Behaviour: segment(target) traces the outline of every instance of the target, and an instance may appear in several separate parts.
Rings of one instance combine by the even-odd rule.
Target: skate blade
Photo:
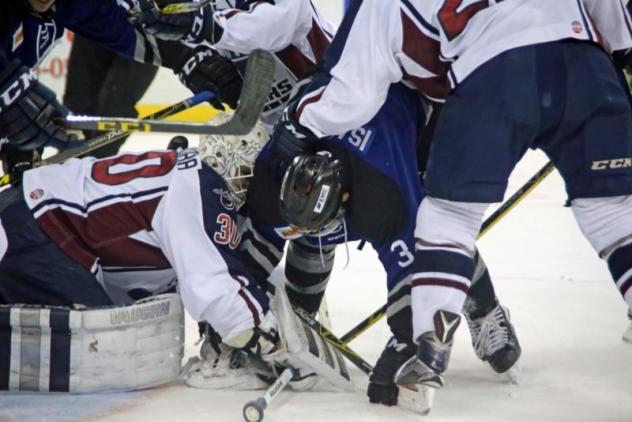
[[[503,373],[499,375],[503,381],[516,385],[520,384],[522,379],[522,371],[520,361],[517,361],[510,369]]]
[[[434,388],[418,384],[416,384],[413,389],[401,386],[399,387],[398,406],[404,409],[424,416],[428,414],[433,406],[434,396],[436,389]]]

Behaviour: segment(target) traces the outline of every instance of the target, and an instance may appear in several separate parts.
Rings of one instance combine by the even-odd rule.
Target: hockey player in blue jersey
[[[627,304],[632,306],[632,214],[630,206],[632,199],[632,124],[629,100],[608,54],[632,48],[632,23],[621,0],[546,0],[473,2],[461,11],[459,2],[439,0],[403,0],[399,2],[354,1],[332,44],[334,58],[277,126],[272,141],[275,151],[287,164],[296,154],[315,148],[321,141],[365,122],[377,113],[391,84],[406,79],[428,97],[445,100],[430,153],[425,180],[427,193],[419,208],[415,232],[416,244],[412,290],[414,339],[419,346],[417,356],[401,368],[397,378],[402,384],[419,383],[431,386],[443,386],[442,374],[447,368],[453,340],[475,265],[475,237],[488,204],[502,200],[510,172],[529,147],[545,150],[565,181],[570,205],[583,233],[601,258],[606,261],[617,287]]]
[[[121,1],[122,7],[114,0],[7,0],[0,3],[0,139],[4,138],[3,163],[6,172],[14,173],[13,181],[18,181],[20,172],[29,167],[32,160],[31,150],[48,145],[62,148],[74,139],[55,120],[68,112],[57,100],[54,93],[38,81],[31,70],[43,59],[67,28],[130,58],[172,68],[186,85],[195,92],[210,90],[217,94],[216,106],[221,107],[221,100],[234,107],[238,99],[241,85],[241,78],[230,61],[203,47],[189,48],[177,42],[162,41],[144,33],[140,28],[128,20],[129,2]]]
[[[417,142],[426,123],[423,100],[401,83],[391,86],[386,102],[377,115],[368,124],[320,145],[324,150],[316,154],[305,155],[290,165],[283,181],[276,172],[270,170],[270,161],[274,159],[268,145],[259,156],[247,195],[248,219],[243,233],[242,258],[257,280],[266,280],[279,261],[285,246],[289,242],[285,264],[286,290],[293,304],[313,314],[318,310],[332,269],[335,246],[357,240],[365,240],[375,249],[386,273],[388,293],[387,304],[387,320],[393,336],[388,341],[372,373],[368,393],[371,402],[393,405],[397,403],[398,390],[394,383],[394,374],[401,364],[415,353],[411,323],[410,288],[415,241],[413,236],[417,207],[424,195],[417,159]],[[512,326],[496,298],[489,274],[482,259],[477,254],[477,269],[465,308],[476,353],[482,359],[489,362],[495,371],[504,373],[514,365],[520,356],[520,346]],[[490,329],[484,339],[480,332],[483,322]],[[280,206],[274,199],[281,196]]]

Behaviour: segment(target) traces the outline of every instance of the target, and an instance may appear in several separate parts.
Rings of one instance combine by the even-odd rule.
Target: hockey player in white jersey
[[[243,73],[249,55],[255,48],[273,52],[277,60],[275,80],[262,114],[262,121],[270,128],[277,121],[290,98],[293,90],[298,82],[311,75],[322,58],[333,37],[334,28],[323,16],[311,0],[278,0],[274,1],[260,0],[216,0],[201,8],[198,12],[176,15],[164,15],[160,13],[153,2],[148,0],[133,0],[138,2],[144,13],[138,18],[143,22],[145,30],[159,38],[182,41],[189,46],[206,46],[210,45],[222,55],[233,61]],[[188,0],[171,0],[163,3],[182,3]],[[191,64],[195,63],[196,58],[190,58]]]
[[[623,164],[632,157],[632,123],[625,89],[618,78],[608,53],[632,47],[630,18],[621,0],[563,0],[483,1],[409,0],[391,1],[369,0],[353,1],[328,53],[324,72],[316,77],[299,102],[290,107],[277,125],[271,142],[282,166],[300,152],[312,148],[319,139],[339,134],[367,122],[384,102],[390,85],[403,79],[415,85],[427,97],[446,101],[440,116],[425,178],[428,196],[422,202],[417,216],[415,266],[412,285],[414,333],[419,353],[400,369],[397,381],[442,387],[453,339],[473,268],[474,240],[488,204],[502,200],[510,172],[528,148],[541,148],[550,156],[565,181],[570,204],[580,227],[600,257],[607,261],[611,274],[628,305],[632,304],[632,210],[632,167]]]
[[[194,318],[211,322],[225,344],[265,355],[277,344],[275,315],[268,311],[268,297],[257,286],[239,258],[238,249],[240,238],[236,211],[243,201],[256,155],[267,139],[264,127],[259,124],[247,137],[224,137],[222,148],[203,144],[200,150],[157,151],[135,154],[124,154],[101,160],[91,158],[73,159],[62,165],[45,166],[25,172],[22,189],[13,188],[0,194],[0,305],[29,305],[34,309],[60,307],[65,309],[94,308],[129,304],[141,298],[177,290],[188,313]],[[10,387],[13,371],[8,371],[11,352],[3,349],[0,365],[0,386]],[[24,321],[3,318],[6,312],[0,312],[0,322],[5,333],[23,326]],[[60,389],[54,391],[69,391],[69,382]],[[51,363],[57,360],[55,353],[51,352]],[[39,328],[39,319],[29,322]],[[63,376],[73,377],[68,368]]]

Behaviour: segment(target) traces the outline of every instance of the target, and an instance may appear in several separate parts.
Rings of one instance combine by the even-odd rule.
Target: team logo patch
[[[583,31],[583,27],[581,23],[577,21],[573,21],[571,24],[573,32],[577,34],[581,33]]]
[[[19,46],[23,43],[24,39],[24,34],[23,25],[21,22],[17,30],[13,35],[12,40],[12,52],[16,51]]]
[[[231,193],[224,189],[213,189],[213,193],[217,194],[220,198],[220,202],[222,206],[228,210],[233,210],[235,209],[235,205],[232,198]]]
[[[53,45],[56,38],[57,27],[55,23],[51,21],[52,22],[45,22],[39,26],[38,30],[37,41],[37,48],[38,58],[44,57],[47,52]]]
[[[44,195],[44,191],[42,189],[38,188],[30,192],[29,197],[33,200],[37,200],[41,199]]]
[[[284,239],[289,240],[296,239],[300,237],[301,237],[301,232],[296,228],[288,226],[284,227],[274,229],[278,236]]]

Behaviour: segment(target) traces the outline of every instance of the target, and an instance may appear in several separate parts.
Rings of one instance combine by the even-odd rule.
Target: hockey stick
[[[477,237],[477,241],[502,219],[507,214],[514,208],[533,190],[555,169],[554,164],[550,161],[545,165],[536,173],[517,191],[492,214],[484,221]],[[340,339],[345,345],[352,341],[386,315],[387,305],[385,304],[362,321],[345,334]]]
[[[129,131],[118,130],[100,135],[87,141],[81,146],[63,151],[49,158],[33,164],[36,167],[53,164],[59,164],[69,159],[85,154],[130,135]],[[203,91],[189,98],[160,110],[147,116],[142,119],[162,119],[168,117],[212,99],[214,94],[207,91]],[[0,188],[10,184],[10,174],[5,174],[0,180]]]
[[[65,127],[77,129],[106,131],[119,130],[129,131],[209,134],[245,135],[254,127],[266,101],[274,77],[275,61],[274,57],[271,53],[261,50],[254,50],[250,55],[238,106],[232,118],[227,122],[216,126],[202,123],[166,122],[155,120],[145,120],[125,118],[109,118],[90,116],[68,116],[64,121]]]
[[[167,5],[163,8],[159,10],[161,14],[169,15],[182,14],[186,13],[195,12],[207,4],[211,2],[211,0],[203,0],[198,2],[176,3]]]
[[[267,390],[265,394],[245,404],[243,408],[243,415],[246,422],[261,422],[263,419],[265,410],[270,404],[289,383],[294,375],[292,367],[287,367],[271,386]]]

